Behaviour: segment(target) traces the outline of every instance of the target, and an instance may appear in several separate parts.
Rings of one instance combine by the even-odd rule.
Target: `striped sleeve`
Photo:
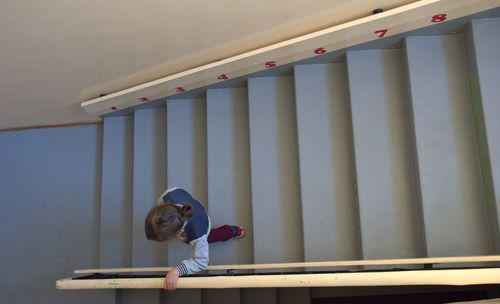
[[[191,255],[189,259],[183,261],[178,265],[176,267],[179,272],[180,276],[183,276],[197,273],[206,269],[208,265],[209,261],[209,247],[207,239],[207,235],[206,235],[189,243],[192,247],[192,251]]]
[[[180,264],[175,267],[178,271],[180,276],[184,276],[188,274],[189,272],[186,265],[183,263]]]

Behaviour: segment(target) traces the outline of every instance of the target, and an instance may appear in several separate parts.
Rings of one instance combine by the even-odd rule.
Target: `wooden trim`
[[[13,131],[20,131],[34,129],[35,129],[58,128],[79,126],[97,124],[101,124],[103,123],[102,119],[97,120],[82,121],[58,124],[38,125],[30,126],[19,127],[5,128],[0,128],[0,132]]]
[[[268,269],[313,268],[338,267],[371,266],[383,266],[406,265],[442,264],[465,263],[473,263],[500,262],[500,255],[494,255],[492,256],[449,257],[424,258],[402,259],[361,260],[353,261],[336,261],[314,262],[284,263],[260,264],[221,265],[208,266],[207,270],[245,270]],[[173,267],[147,267],[145,268],[119,268],[97,269],[83,269],[74,271],[75,274],[110,273],[136,273],[141,272],[145,273],[158,272],[168,272]]]
[[[358,286],[392,286],[425,285],[461,285],[500,284],[500,268],[485,268],[481,269],[424,270],[404,271],[364,272],[342,273],[312,274],[268,275],[224,276],[192,277],[180,278],[177,285],[178,289],[199,288],[271,288],[294,287],[335,287]],[[87,279],[81,280],[63,279],[56,282],[56,289],[159,289],[163,287],[164,278],[136,278],[134,279]]]
[[[466,1],[448,0],[422,0],[378,14],[352,21],[255,50],[168,76],[107,95],[86,101],[81,104],[85,111],[101,115],[146,103],[183,92],[243,76],[277,66],[281,66],[362,43],[395,35],[442,22],[455,19],[500,6],[500,0],[470,0]]]

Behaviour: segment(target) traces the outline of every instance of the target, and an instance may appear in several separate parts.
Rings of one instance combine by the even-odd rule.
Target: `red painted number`
[[[226,76],[228,75],[223,74],[217,77],[217,79],[221,80],[225,80],[230,79]]]
[[[185,89],[181,87],[178,87],[174,90],[176,90],[176,92],[184,92],[185,90]]]
[[[277,66],[276,61],[269,61],[265,63],[265,66],[268,68],[272,68]]]
[[[319,48],[315,50],[314,53],[317,54],[322,54],[326,53],[326,50],[323,48]]]
[[[379,34],[378,37],[382,38],[382,37],[386,36],[385,35],[388,31],[388,29],[384,29],[382,30],[378,30],[373,33],[378,34]]]
[[[431,20],[431,22],[435,23],[442,22],[446,20],[447,14],[440,14],[433,16]]]
[[[141,96],[140,101],[145,102],[147,102],[151,100],[147,97],[142,97]]]

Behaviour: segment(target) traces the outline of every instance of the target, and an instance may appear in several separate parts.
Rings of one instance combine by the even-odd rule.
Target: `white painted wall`
[[[92,0],[81,2],[56,0],[46,1],[29,1],[1,0],[0,5],[0,93],[0,129],[38,125],[57,124],[98,119],[97,115],[86,114],[80,107],[80,102],[103,93],[115,91],[264,46],[347,21],[370,15],[374,8],[370,0],[315,0],[313,6],[309,0],[279,1],[256,0],[250,2],[226,0],[209,1],[174,1],[152,0],[141,2],[126,0],[117,2],[108,0],[102,1]],[[378,0],[377,7],[392,8],[416,1],[412,0]]]

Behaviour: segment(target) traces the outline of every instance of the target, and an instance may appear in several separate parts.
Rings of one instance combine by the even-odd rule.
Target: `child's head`
[[[182,228],[184,222],[192,218],[192,209],[190,205],[183,205],[182,207],[172,204],[161,204],[152,208],[149,212],[145,220],[145,231],[147,239],[158,241],[165,241],[174,238]]]

